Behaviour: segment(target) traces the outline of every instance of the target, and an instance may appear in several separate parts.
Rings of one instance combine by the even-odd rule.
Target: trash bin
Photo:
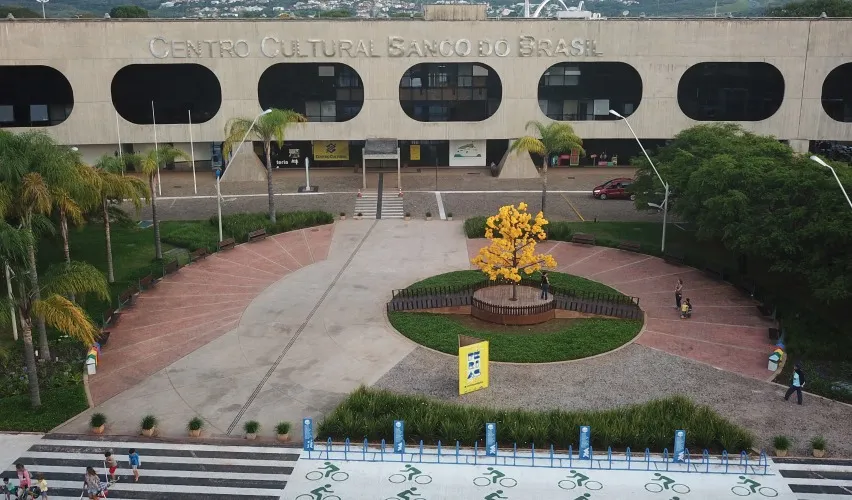
[[[96,361],[94,356],[88,356],[86,360],[87,371],[88,375],[95,375],[96,373]]]
[[[492,177],[497,177],[498,175],[498,166],[493,161],[490,165],[490,172]]]

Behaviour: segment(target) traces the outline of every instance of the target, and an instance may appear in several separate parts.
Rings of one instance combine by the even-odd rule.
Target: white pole
[[[219,242],[223,241],[222,218],[221,201],[220,180],[222,173],[221,169],[217,174],[216,184],[217,198],[217,208],[218,222]]]
[[[154,105],[154,100],[151,101],[152,117],[154,129],[154,137],[155,147],[157,162],[157,175],[158,191],[158,195],[162,196],[161,184],[160,171],[160,167],[158,153],[158,144],[156,123]]]
[[[41,2],[42,6],[43,14],[43,19],[46,19],[46,15],[45,8],[46,0]]]
[[[398,178],[398,190],[402,192],[401,181],[401,160],[400,149],[398,146],[397,151],[397,156]]]
[[[847,193],[834,168],[817,156],[814,155],[809,158],[813,161],[829,169],[832,173],[844,196],[851,209],[852,207],[852,201]]]
[[[5,263],[5,275],[7,287],[9,302],[10,300],[10,315],[12,324],[13,336],[15,341],[18,341],[18,336],[17,325],[11,281],[11,271],[8,263]]]
[[[119,122],[119,116],[116,110],[115,112],[115,116],[116,128],[118,144],[118,153],[120,161],[122,160],[122,145],[120,133]]]
[[[310,159],[306,157],[305,160],[306,185],[306,192],[311,192],[309,172],[309,167]]]
[[[194,190],[195,194],[197,194],[197,189],[196,174],[194,152],[194,148],[192,131],[192,127],[191,110],[188,110],[189,122],[189,133],[191,149],[191,155],[192,167]]]
[[[366,152],[366,148],[362,148],[362,188],[365,192],[366,190],[366,160],[365,156]]]

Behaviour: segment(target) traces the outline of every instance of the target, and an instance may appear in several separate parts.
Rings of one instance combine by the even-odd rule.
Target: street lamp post
[[[831,171],[845,198],[847,202],[852,209],[852,201],[846,191],[836,172],[834,168],[817,156],[813,155],[809,157],[813,161],[827,168]]]
[[[45,4],[50,0],[35,0],[42,5],[43,17],[43,19],[46,19]]]
[[[609,110],[609,113],[623,120],[627,125],[631,133],[639,145],[643,153],[663,186],[665,190],[663,205],[663,222],[662,233],[661,252],[665,252],[667,218],[669,193],[669,185],[663,180],[650,157],[627,119],[619,113],[613,110]]]
[[[217,191],[217,207],[218,219],[219,241],[223,241],[222,219],[221,210],[221,201],[220,180],[223,173],[230,165],[236,157],[240,149],[250,133],[251,133],[254,126],[258,119],[262,116],[270,113],[273,109],[268,109],[256,115],[244,136],[234,151],[222,172],[217,175],[216,185]]]

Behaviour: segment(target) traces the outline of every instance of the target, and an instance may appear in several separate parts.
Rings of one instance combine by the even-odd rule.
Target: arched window
[[[66,120],[71,114],[74,104],[73,91],[70,83],[61,72],[51,67],[40,65],[14,65],[12,66],[0,66],[0,127],[42,127],[58,125]]]
[[[219,80],[209,68],[198,64],[133,64],[121,68],[112,79],[111,89],[113,105],[119,114],[129,122],[141,125],[156,124],[180,124],[189,123],[191,113],[192,123],[202,123],[210,120],[216,115],[221,105],[222,95]]]
[[[611,108],[626,117],[632,114],[640,104],[642,96],[642,81],[640,75],[631,65],[620,62],[562,62],[554,65],[547,69],[541,77],[538,86],[539,107],[545,115],[554,120],[568,121],[614,120],[618,118],[608,113]]]
[[[401,107],[409,117],[421,122],[471,122],[482,121],[493,115],[499,107],[502,99],[502,83],[496,71],[486,65],[477,63],[423,63],[411,67],[404,73],[399,86],[399,99]]]
[[[345,122],[355,117],[363,107],[364,99],[364,92],[362,80],[357,72],[349,66],[341,63],[278,63],[267,68],[261,76],[258,85],[258,98],[262,109],[276,108],[281,109],[290,109],[304,115],[311,122]]]
[[[768,119],[779,109],[783,101],[785,84],[783,76],[775,66],[764,62],[706,62],[689,67],[680,80],[678,87],[678,103],[683,113],[689,118],[699,121],[758,121]]]

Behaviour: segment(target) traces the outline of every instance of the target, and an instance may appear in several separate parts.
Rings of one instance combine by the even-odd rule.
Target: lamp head
[[[261,116],[264,115],[268,114],[272,112],[272,108],[271,108],[264,110],[261,114]]]
[[[624,117],[619,113],[614,110],[610,109],[608,113],[619,118],[623,119]]]
[[[829,165],[816,155],[813,155],[809,158],[813,161],[825,167],[830,167]]]
[[[70,147],[71,151],[75,152],[79,151],[79,148],[75,146]]]

